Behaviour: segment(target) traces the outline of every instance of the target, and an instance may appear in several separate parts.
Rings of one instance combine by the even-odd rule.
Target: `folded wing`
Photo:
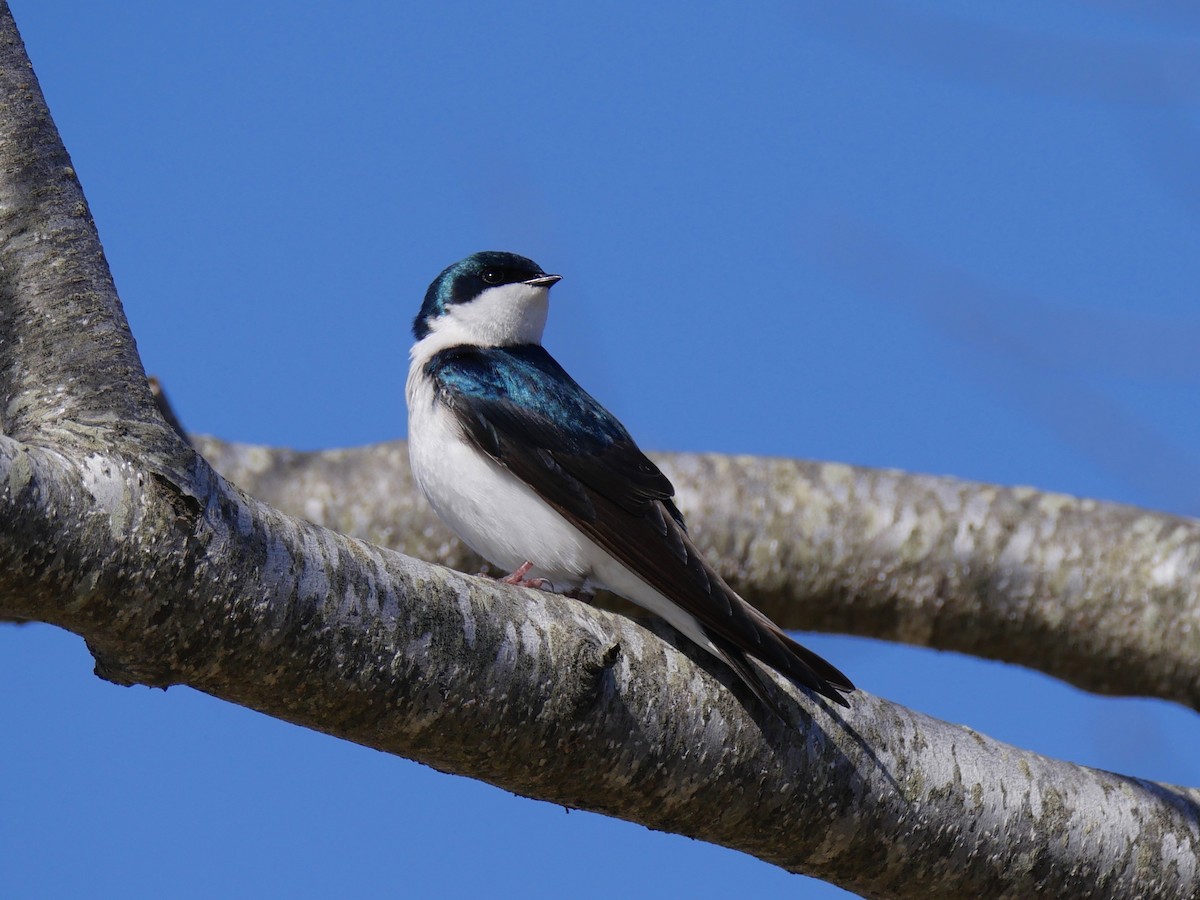
[[[737,673],[765,703],[777,709],[745,654],[750,654],[790,678],[845,706],[841,693],[855,689],[846,675],[790,638],[769,619],[739,597],[707,563],[690,540],[682,517],[672,500],[673,485],[641,451],[617,419],[581,388],[540,345],[499,348],[455,347],[433,356],[426,369],[438,387],[438,400],[453,411],[467,439],[531,487],[572,524],[655,589],[697,619]]]

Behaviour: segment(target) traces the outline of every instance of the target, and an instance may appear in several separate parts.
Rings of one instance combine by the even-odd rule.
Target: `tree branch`
[[[1108,884],[1114,897],[1153,885],[1157,896],[1182,895],[1200,860],[1200,791],[1160,786],[1040,757],[859,693],[849,711],[832,710],[809,697],[795,697],[788,726],[762,713],[719,666],[653,637],[636,623],[564,597],[508,587],[431,566],[280,514],[211,476],[202,507],[127,460],[90,456],[83,464],[5,438],[0,444],[1,521],[19,525],[0,547],[0,611],[53,622],[85,635],[102,675],[120,683],[185,684],[281,718],[563,805],[582,807],[743,850],[766,860],[876,896],[1071,894],[1083,884]]]
[[[733,585],[784,627],[844,632],[957,651],[1029,666],[1097,693],[1154,695],[1200,709],[1200,630],[1191,626],[1200,612],[1200,522],[1115,504],[929,476],[832,464],[710,455],[664,454],[654,457],[677,486],[681,508],[701,549]],[[483,564],[456,540],[416,495],[403,442],[313,454],[233,444],[197,437],[199,449],[225,476],[282,510],[361,538],[469,572]]]
[[[163,421],[149,400],[149,388],[126,321],[109,314],[115,291],[95,226],[69,156],[61,142],[6,3],[0,18],[0,158],[4,163],[0,179],[0,332],[7,340],[18,339],[24,346],[5,348],[0,375],[6,401],[0,412],[5,434],[69,444],[79,433],[137,434],[138,443],[148,447],[161,442]],[[37,357],[37,368],[22,365],[28,356]]]
[[[161,419],[146,384],[119,301],[111,287],[86,207],[64,209],[76,188],[6,5],[0,4],[0,131],[0,261],[6,280],[0,317],[0,615],[55,623],[85,637],[101,675],[119,683],[185,684],[278,717],[537,797],[606,813],[742,850],[879,897],[1061,894],[1184,896],[1195,886],[1200,856],[1200,791],[1158,785],[1045,759],[859,693],[846,713],[780,685],[790,724],[761,713],[725,670],[622,617],[564,598],[460,575],[283,514],[224,481]]]

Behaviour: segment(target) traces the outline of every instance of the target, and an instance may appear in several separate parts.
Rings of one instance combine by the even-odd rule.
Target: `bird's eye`
[[[502,279],[501,273],[499,271],[492,269],[487,269],[482,273],[481,277],[484,282],[490,285],[496,285],[501,283]]]

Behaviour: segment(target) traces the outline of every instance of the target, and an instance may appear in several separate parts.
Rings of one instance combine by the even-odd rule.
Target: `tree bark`
[[[565,598],[458,574],[281,512],[222,479],[163,418],[147,383],[77,180],[53,125],[6,4],[0,4],[0,604],[0,615],[53,623],[85,637],[102,676],[121,684],[185,685],[308,727],[532,796],[715,842],[876,897],[1080,895],[1170,897],[1194,895],[1200,854],[1200,793],[1049,760],[858,692],[845,712],[780,683],[788,724],[762,712],[720,664],[675,642],[673,633]],[[933,482],[892,502],[900,476],[827,467],[788,477],[792,498],[773,495],[798,464],[681,457],[673,475],[758,471],[739,487],[708,481],[684,492],[685,504],[706,531],[710,516],[730,519],[708,549],[727,554],[740,581],[807,615],[843,593],[847,599],[823,624],[858,629],[875,607],[893,601],[896,636],[937,635],[959,620],[982,635],[976,616],[1006,624],[1010,616],[981,608],[1003,603],[1031,618],[1041,579],[1076,585],[1093,543],[1071,533],[1062,498],[965,486],[954,496]],[[1185,581],[1194,545],[1186,523],[1130,512],[1156,524],[1157,559],[1143,583],[1131,575],[1123,610],[1163,616],[1190,601],[1184,589],[1134,597],[1134,586]],[[947,583],[905,589],[913,561],[940,554]],[[892,589],[862,583],[864,572],[833,578],[825,566],[851,566],[859,558],[895,581]],[[1054,526],[1045,535],[1004,524],[1013,505]],[[830,541],[829,562],[819,563],[788,522],[805,522],[817,548]],[[1137,677],[1184,695],[1169,666]],[[304,515],[319,520],[336,508],[314,493],[304,499]],[[423,527],[414,542],[440,542],[434,556],[452,558],[444,533]],[[1003,578],[969,568],[993,546]],[[360,532],[369,516],[343,507],[338,527]],[[408,545],[414,520],[400,517],[387,542]],[[961,613],[930,609],[957,589],[967,598]],[[1062,538],[1058,559],[1029,545]],[[1135,570],[1142,551],[1117,547]],[[407,478],[401,465],[376,476]],[[416,504],[409,490],[389,503]],[[403,456],[397,446],[364,451]]]
[[[1065,495],[837,464],[693,454],[657,454],[654,458],[677,487],[679,503],[700,548],[734,587],[784,627],[850,633],[1024,664],[1096,693],[1160,697],[1200,709],[1200,629],[1192,626],[1200,612],[1200,523],[1189,519]],[[223,475],[279,509],[365,540],[466,571],[486,566],[445,528],[414,490],[403,441],[355,449],[302,453],[196,437],[198,448]],[[602,604],[629,614],[637,608],[609,596]]]

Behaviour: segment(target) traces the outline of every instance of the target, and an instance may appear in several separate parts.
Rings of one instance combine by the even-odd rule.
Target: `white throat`
[[[430,322],[430,333],[419,342],[429,351],[460,345],[499,346],[536,343],[540,344],[548,316],[549,287],[515,283],[489,288],[471,301],[450,306],[444,314]]]

